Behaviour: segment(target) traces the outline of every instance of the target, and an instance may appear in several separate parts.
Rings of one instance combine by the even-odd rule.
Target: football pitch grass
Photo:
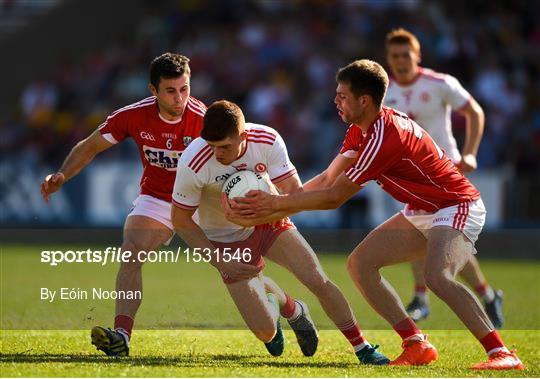
[[[143,270],[144,284],[144,299],[138,314],[129,358],[109,359],[90,345],[89,330],[93,325],[111,326],[114,310],[114,300],[68,300],[48,302],[40,299],[40,287],[87,289],[94,287],[113,289],[118,265],[68,264],[52,267],[39,261],[40,251],[53,249],[64,250],[76,248],[69,246],[3,245],[1,249],[1,296],[0,375],[4,377],[24,376],[43,377],[57,376],[100,377],[140,376],[144,377],[175,376],[222,377],[237,376],[260,377],[371,377],[540,377],[540,263],[536,261],[504,261],[480,259],[484,273],[493,285],[504,290],[505,329],[501,333],[509,348],[517,350],[526,367],[527,371],[489,372],[476,372],[469,369],[471,365],[486,358],[481,346],[461,324],[445,304],[431,295],[431,316],[419,325],[438,349],[441,357],[431,366],[410,368],[374,367],[359,365],[346,340],[335,328],[312,295],[285,270],[269,262],[265,272],[293,296],[305,300],[309,305],[315,322],[321,330],[319,348],[315,357],[307,358],[302,356],[293,334],[286,325],[285,335],[287,342],[283,356],[276,358],[270,356],[259,341],[247,330],[214,269],[207,264],[182,262],[174,263],[146,264]],[[392,359],[400,353],[400,339],[368,305],[354,287],[345,269],[346,254],[319,254],[327,275],[342,289],[369,341],[381,345],[380,350]],[[403,299],[409,300],[412,283],[410,270],[406,264],[382,270],[383,274],[394,286]]]

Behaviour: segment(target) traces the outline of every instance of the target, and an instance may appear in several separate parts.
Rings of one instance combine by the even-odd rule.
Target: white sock
[[[425,340],[425,336],[422,334],[415,334],[409,337],[408,337],[404,339],[408,341],[410,340],[419,341],[423,341]]]
[[[288,318],[288,320],[293,321],[297,319],[302,313],[303,307],[302,309],[302,305],[299,302],[295,300],[295,308],[293,313],[291,317]]]
[[[366,347],[371,347],[371,345],[366,341],[365,341],[360,344],[356,345],[353,346],[355,353],[356,353],[361,350],[365,348]]]
[[[114,331],[120,334],[124,337],[126,342],[129,348],[130,339],[129,334],[122,328],[118,328]]]
[[[502,352],[509,353],[509,351],[504,345],[503,347],[499,347],[492,349],[491,350],[487,352],[488,357],[495,353],[502,351]]]
[[[415,297],[417,297],[422,302],[427,304],[428,302],[428,297],[427,292],[415,292]]]
[[[495,293],[492,287],[488,285],[485,292],[482,296],[482,298],[484,301],[484,302],[488,303],[492,302],[495,298]]]

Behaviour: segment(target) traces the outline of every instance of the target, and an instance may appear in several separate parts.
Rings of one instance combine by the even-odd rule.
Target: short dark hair
[[[403,28],[394,29],[386,35],[385,42],[385,46],[387,50],[391,44],[409,45],[415,53],[419,55],[421,52],[420,44],[417,38],[414,34]]]
[[[376,62],[365,59],[357,60],[344,67],[339,69],[336,75],[336,81],[339,83],[349,84],[352,92],[356,97],[358,97],[366,94],[372,97],[374,104],[379,107],[381,105],[387,89],[389,81],[387,73],[381,65]]]
[[[153,59],[150,65],[149,75],[150,77],[150,82],[157,90],[161,79],[162,78],[168,79],[172,78],[176,78],[186,73],[190,76],[191,72],[189,65],[189,59],[183,55],[167,52]]]
[[[205,114],[203,121],[203,127],[201,131],[201,137],[208,141],[214,142],[223,140],[229,137],[235,137],[240,135],[244,130],[245,118],[239,106],[232,102],[225,100],[219,100],[210,105]]]

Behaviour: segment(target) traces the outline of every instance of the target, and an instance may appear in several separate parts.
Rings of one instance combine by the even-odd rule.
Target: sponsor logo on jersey
[[[432,223],[448,222],[451,220],[447,217],[438,217],[433,219]]]
[[[242,180],[241,176],[238,176],[234,178],[227,184],[226,188],[224,188],[224,192],[228,195],[229,195],[231,189],[238,183],[242,181]]]
[[[246,170],[247,168],[247,164],[245,163],[243,163],[237,166],[232,166],[238,171]]]
[[[218,182],[227,180],[231,175],[232,174],[222,174],[224,175],[220,175],[216,176],[215,181]]]
[[[413,92],[412,90],[405,90],[407,91],[403,91],[402,94],[405,98],[406,104],[409,105],[410,103]]]
[[[173,133],[167,133],[163,132],[165,133],[161,133],[161,137],[169,139],[175,139],[177,138],[177,134]]]
[[[263,163],[257,163],[254,168],[256,172],[257,172],[261,173],[266,171],[267,169],[266,165]]]
[[[182,153],[181,151],[177,151],[162,149],[157,148],[144,145],[143,148],[143,152],[146,159],[150,165],[168,170],[169,171],[175,171],[177,167],[178,160]]]
[[[146,132],[142,131],[144,132],[140,132],[140,136],[143,140],[156,141],[155,137],[150,133]]]

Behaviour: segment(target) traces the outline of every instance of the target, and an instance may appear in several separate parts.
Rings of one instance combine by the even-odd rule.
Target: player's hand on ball
[[[240,213],[240,211],[237,207],[238,204],[233,200],[229,199],[226,193],[222,193],[221,198],[221,206],[224,212],[225,218],[229,221],[242,226],[246,227],[253,226],[251,223],[246,221],[246,217]]]
[[[477,162],[476,157],[472,154],[467,154],[462,156],[462,160],[461,161],[458,165],[458,167],[462,173],[468,173],[476,170],[477,168]]]
[[[273,200],[275,196],[265,192],[257,190],[253,190],[248,192],[245,197],[234,198],[234,204],[231,204],[231,208],[236,210],[242,217],[249,218],[256,218],[265,217],[274,213]]]
[[[42,182],[40,187],[40,191],[44,200],[48,203],[49,195],[59,190],[65,181],[65,177],[63,173],[59,172],[58,173],[47,175],[43,182]]]

